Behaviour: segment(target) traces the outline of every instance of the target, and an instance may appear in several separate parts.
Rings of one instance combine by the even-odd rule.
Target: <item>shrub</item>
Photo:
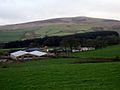
[[[1,68],[8,68],[10,66],[6,63],[0,63]]]
[[[118,56],[117,56],[112,60],[116,61],[120,61],[120,57]]]

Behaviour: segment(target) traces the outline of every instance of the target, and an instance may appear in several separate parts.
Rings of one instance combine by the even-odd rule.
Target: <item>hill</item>
[[[30,39],[41,37],[48,36],[61,36],[74,34],[79,33],[81,33],[93,31],[98,31],[109,30],[118,31],[116,32],[120,33],[120,21],[107,19],[92,18],[88,17],[71,17],[67,18],[61,18],[51,19],[40,21],[31,22],[18,24],[10,25],[0,26],[0,42],[5,42],[17,40]]]

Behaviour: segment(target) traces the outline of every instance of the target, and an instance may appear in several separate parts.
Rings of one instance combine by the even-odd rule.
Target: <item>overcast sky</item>
[[[65,17],[83,16],[95,17],[102,18],[107,18],[116,19],[120,20],[120,0],[0,0],[0,25],[8,24],[19,23],[32,21],[48,19],[52,18]]]

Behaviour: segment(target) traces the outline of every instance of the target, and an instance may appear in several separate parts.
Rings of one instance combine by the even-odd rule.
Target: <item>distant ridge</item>
[[[94,18],[83,16],[79,17],[73,17],[59,18],[51,19],[36,21],[31,22],[16,24],[6,25],[0,26],[0,30],[4,29],[5,30],[21,29],[25,29],[30,28],[44,26],[52,25],[55,24],[53,25],[62,24],[69,24],[67,25],[72,24],[91,24],[89,23],[94,24],[98,24],[99,25],[103,23],[107,26],[110,26],[106,24],[110,24],[111,27],[111,23],[113,25],[120,25],[120,21],[116,20],[108,19]]]
[[[120,33],[120,21],[118,20],[107,19],[95,18],[88,17],[84,16],[79,16],[81,17],[70,17],[60,18],[56,18],[44,20],[30,22],[17,24],[8,25],[0,26],[0,42],[7,41],[15,40],[28,39],[40,37],[49,36],[56,36],[65,35],[69,35],[77,33],[82,33],[92,31],[101,31],[105,30],[116,31],[119,33]],[[2,38],[6,36],[6,38],[2,39]],[[15,39],[13,38],[17,38]],[[14,35],[15,34],[17,35]]]

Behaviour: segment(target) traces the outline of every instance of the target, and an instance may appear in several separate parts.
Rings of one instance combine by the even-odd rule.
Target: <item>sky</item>
[[[120,20],[120,0],[0,0],[0,25],[12,24],[28,22],[40,20],[50,19],[51,18],[68,17],[84,16],[100,18],[104,18]]]

